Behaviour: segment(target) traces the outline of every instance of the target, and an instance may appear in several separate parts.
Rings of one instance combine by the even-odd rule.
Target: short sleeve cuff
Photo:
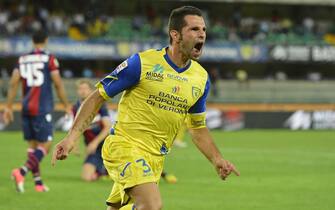
[[[206,112],[201,112],[203,113],[189,114],[188,114],[186,123],[188,128],[195,129],[205,128],[206,126]]]
[[[110,98],[106,92],[103,85],[99,82],[94,86],[96,86],[98,90],[100,95],[106,100],[109,100]]]

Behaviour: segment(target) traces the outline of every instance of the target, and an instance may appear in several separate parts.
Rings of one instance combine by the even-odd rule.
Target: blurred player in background
[[[52,90],[52,82],[54,85],[58,96],[69,114],[71,111],[71,106],[69,105],[59,71],[59,65],[56,58],[45,50],[48,38],[46,33],[42,31],[38,31],[33,35],[32,39],[34,47],[33,51],[19,57],[17,65],[14,69],[11,77],[8,91],[6,107],[4,111],[4,120],[6,124],[10,123],[13,119],[13,110],[12,108],[20,81],[23,87],[22,112],[22,121],[24,137],[28,144],[28,158],[23,166],[12,171],[12,175],[18,192],[24,192],[24,183],[25,175],[31,170],[35,183],[35,190],[38,192],[44,192],[49,190],[43,183],[40,174],[40,163],[49,150],[53,138],[52,123],[52,115],[54,104]]]
[[[94,119],[89,128],[84,131],[84,140],[86,147],[86,158],[83,165],[82,172],[81,176],[83,180],[88,181],[93,181],[97,180],[100,176],[107,175],[107,172],[103,164],[103,161],[101,155],[101,150],[105,139],[108,135],[110,131],[111,127],[108,110],[106,104],[103,104],[97,113]],[[73,107],[73,114],[75,118],[81,104],[93,91],[94,87],[89,80],[83,79],[77,82],[77,93],[80,99],[77,102]]]
[[[162,172],[165,155],[169,153],[172,144],[178,130],[187,117],[187,124],[194,142],[198,148],[208,159],[212,163],[220,178],[224,180],[232,173],[240,175],[233,164],[223,158],[211,137],[205,121],[206,109],[206,100],[209,90],[209,81],[207,72],[196,60],[200,59],[206,36],[206,26],[200,10],[190,5],[172,10],[169,21],[170,46],[159,50],[153,49],[135,54],[122,63],[109,75],[100,81],[98,88],[83,102],[72,127],[66,137],[55,146],[52,163],[66,158],[73,148],[75,142],[94,117],[96,112],[107,100],[124,91],[118,107],[118,120],[114,128],[114,132],[109,135],[105,141],[102,152],[105,166],[114,182],[112,192],[107,200],[108,210],[162,210],[162,202],[158,184]]]
[[[165,171],[164,170],[161,174],[161,176],[166,182],[170,184],[174,184],[177,183],[178,179],[177,178],[174,174],[168,173]]]

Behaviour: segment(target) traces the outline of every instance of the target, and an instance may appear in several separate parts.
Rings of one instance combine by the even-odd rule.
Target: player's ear
[[[173,42],[177,42],[178,43],[180,39],[180,33],[176,30],[172,30],[168,33],[170,33],[170,37],[172,38]]]

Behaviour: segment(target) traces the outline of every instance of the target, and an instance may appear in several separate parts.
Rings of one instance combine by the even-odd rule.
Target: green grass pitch
[[[188,139],[188,147],[184,149],[174,148],[167,158],[165,166],[166,170],[177,175],[179,182],[173,186],[162,181],[160,185],[165,210],[322,210],[335,210],[335,131],[301,131],[295,132],[280,130],[248,130],[236,132],[213,132],[216,142],[226,158],[232,161],[242,173],[240,177],[231,176],[227,181],[222,181],[217,177],[213,168]],[[42,161],[42,175],[45,183],[51,188],[50,192],[41,194],[34,192],[31,174],[26,177],[26,193],[17,195],[10,177],[10,173],[12,168],[22,165],[26,157],[26,145],[20,132],[2,132],[0,134],[0,210],[98,210],[107,209],[104,202],[113,184],[109,181],[103,180],[93,183],[85,183],[79,179],[83,157],[70,156],[66,161],[58,162],[55,168],[50,166],[50,155]],[[56,133],[55,142],[59,141],[65,133]]]

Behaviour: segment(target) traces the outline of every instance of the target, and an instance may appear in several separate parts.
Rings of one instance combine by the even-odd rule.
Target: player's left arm
[[[86,150],[87,154],[91,154],[95,153],[97,148],[102,141],[107,137],[110,132],[111,127],[112,125],[109,118],[107,107],[104,105],[100,111],[100,114],[102,118],[102,129],[98,135],[93,139],[87,147]]]
[[[13,103],[15,99],[17,92],[18,87],[20,82],[20,76],[19,69],[17,68],[15,68],[12,73],[11,79],[10,79],[7,97],[7,103],[4,112],[4,120],[5,124],[8,124],[14,120],[13,113],[13,108],[12,110]]]
[[[229,176],[231,172],[232,172],[238,176],[240,175],[240,174],[236,168],[232,163],[227,160],[224,159],[214,142],[207,127],[203,127],[205,128],[191,129],[190,128],[190,133],[192,137],[194,143],[197,147],[206,157],[213,165],[215,168],[219,176],[224,180]]]
[[[208,80],[203,94],[196,103],[195,105],[190,108],[187,123],[193,141],[196,146],[213,165],[215,168],[218,174],[223,180],[227,178],[230,174],[232,172],[239,176],[239,173],[233,164],[228,161],[224,159],[218,148],[215,144],[206,125],[206,101],[210,86],[210,82]]]

